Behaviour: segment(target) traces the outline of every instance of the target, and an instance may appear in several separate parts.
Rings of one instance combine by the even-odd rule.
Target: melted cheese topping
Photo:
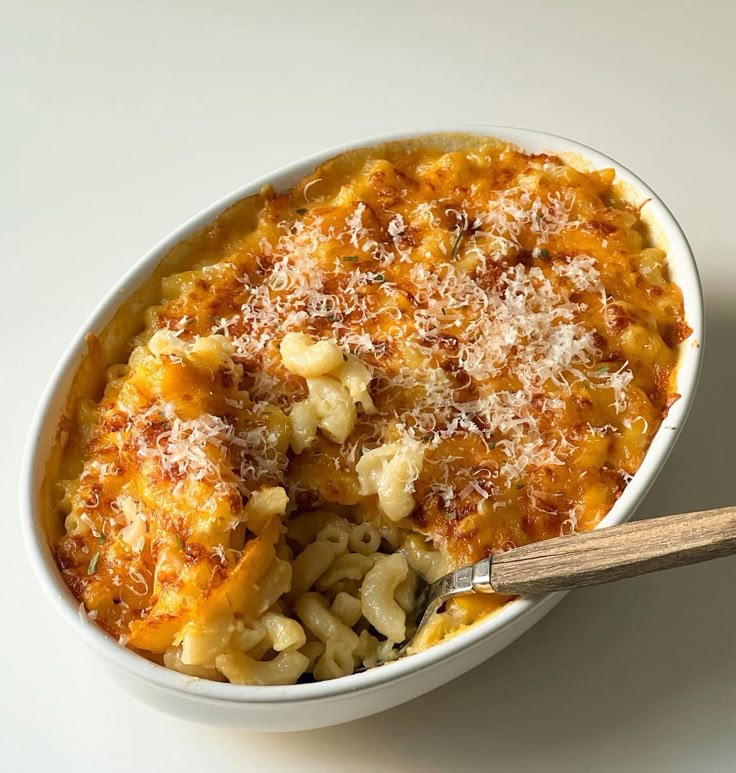
[[[164,279],[162,302],[149,309],[127,364],[111,367],[102,399],[83,400],[66,430],[65,462],[51,474],[61,492],[53,507],[66,516],[66,534],[56,542],[56,557],[70,587],[106,630],[151,652],[161,652],[248,558],[248,545],[264,539],[267,519],[248,516],[248,500],[282,489],[267,517],[290,521],[315,508],[426,539],[450,567],[477,560],[492,551],[592,527],[607,513],[641,463],[650,441],[673,399],[678,346],[688,335],[680,290],[668,279],[665,253],[649,245],[637,210],[614,192],[613,170],[582,173],[553,156],[528,154],[497,141],[480,138],[460,152],[402,144],[333,159],[284,195],[264,189],[245,217],[237,204],[200,236],[191,269]],[[249,581],[270,577],[295,547],[291,537],[272,533],[270,552]],[[458,606],[469,623],[499,601],[473,602]],[[341,399],[351,419],[341,424],[331,412]]]

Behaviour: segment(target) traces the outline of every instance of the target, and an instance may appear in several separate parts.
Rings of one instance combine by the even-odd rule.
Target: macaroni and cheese
[[[76,379],[44,487],[55,557],[64,578],[88,615],[123,644],[167,667],[198,677],[259,686],[336,678],[392,658],[413,628],[418,575],[432,581],[450,569],[517,545],[591,528],[606,514],[639,466],[675,395],[678,346],[689,336],[680,290],[668,277],[666,253],[655,245],[634,206],[609,169],[586,171],[551,155],[533,155],[495,139],[458,135],[365,149],[334,158],[284,194],[269,189],[238,203],[174,250],[147,285],[126,304],[99,338],[89,337],[89,353]],[[454,600],[416,637],[419,650],[460,631],[510,600],[488,595]]]

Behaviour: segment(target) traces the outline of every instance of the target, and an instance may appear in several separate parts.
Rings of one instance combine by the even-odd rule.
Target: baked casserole
[[[430,580],[492,552],[594,527],[612,507],[641,463],[652,438],[674,400],[679,347],[689,334],[680,289],[669,279],[666,252],[654,246],[647,229],[611,169],[593,170],[552,155],[534,154],[492,138],[460,135],[390,143],[337,156],[283,194],[269,189],[237,203],[172,251],[146,286],[124,305],[99,338],[90,336],[43,488],[58,568],[86,614],[122,644],[168,667],[196,677],[260,685],[335,678],[391,659],[412,629],[417,573]],[[420,650],[465,629],[510,600],[494,595],[454,599],[418,634],[414,646]]]

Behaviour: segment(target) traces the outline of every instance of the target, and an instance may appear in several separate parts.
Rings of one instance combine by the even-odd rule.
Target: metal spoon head
[[[425,578],[418,575],[418,584],[414,609],[407,616],[407,622],[411,624],[418,622],[390,663],[409,654],[409,649],[418,632],[424,627],[435,613],[439,611],[447,600],[453,597],[477,592],[486,593],[495,593],[491,581],[491,557],[489,556],[474,564],[462,567],[447,574],[432,583],[428,583]],[[366,667],[360,667],[356,673],[366,670]],[[384,665],[383,662],[375,665]]]

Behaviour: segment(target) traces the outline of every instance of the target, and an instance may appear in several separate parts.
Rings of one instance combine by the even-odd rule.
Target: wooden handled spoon
[[[540,594],[611,582],[650,572],[692,564],[736,553],[736,506],[650,519],[537,542],[495,554],[475,564],[458,569],[430,584],[418,595],[416,619],[421,619],[419,627],[449,598],[473,593],[524,594]],[[409,642],[401,649],[406,652]]]

